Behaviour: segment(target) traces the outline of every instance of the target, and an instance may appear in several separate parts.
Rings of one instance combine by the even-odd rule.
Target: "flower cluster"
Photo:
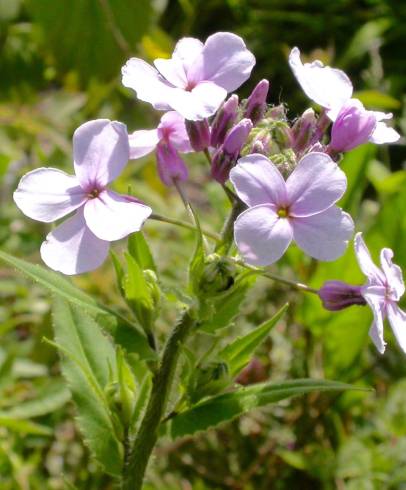
[[[178,42],[170,59],[156,59],[153,66],[138,58],[130,58],[122,69],[122,84],[134,91],[139,99],[164,112],[156,128],[136,130],[129,134],[123,124],[102,119],[88,122],[78,128],[73,137],[74,177],[54,168],[41,168],[30,172],[22,178],[14,197],[17,206],[29,217],[44,222],[53,222],[69,214],[74,214],[48,234],[41,248],[41,256],[48,266],[65,274],[79,274],[96,268],[106,259],[110,241],[118,240],[140,229],[152,212],[150,207],[131,196],[119,195],[106,187],[120,174],[127,162],[155,152],[159,177],[166,186],[188,180],[188,168],[181,154],[202,151],[211,164],[211,176],[234,198],[234,207],[242,210],[234,223],[235,244],[243,260],[250,266],[267,266],[279,260],[293,241],[309,256],[322,261],[334,261],[343,254],[354,232],[354,222],[337,204],[347,188],[346,176],[339,166],[341,154],[369,141],[378,144],[397,142],[400,135],[386,123],[393,115],[365,109],[359,100],[352,98],[353,86],[345,73],[316,61],[302,64],[298,48],[293,48],[289,57],[289,64],[304,93],[322,109],[318,112],[309,108],[296,120],[290,122],[284,105],[271,106],[267,102],[270,83],[262,79],[246,100],[240,101],[236,94],[229,95],[248,79],[255,64],[255,58],[240,37],[230,33],[220,32],[209,37],[204,44],[197,39],[185,38]],[[381,256],[382,271],[373,265],[360,234],[355,239],[357,256],[368,281],[366,286],[350,286],[338,281],[329,281],[318,291],[324,306],[332,312],[354,304],[370,306],[375,314],[371,335],[380,352],[384,350],[382,323],[384,317],[388,317],[402,348],[406,351],[406,338],[402,331],[406,326],[405,314],[395,305],[404,291],[400,269],[391,263],[392,251],[384,249]]]

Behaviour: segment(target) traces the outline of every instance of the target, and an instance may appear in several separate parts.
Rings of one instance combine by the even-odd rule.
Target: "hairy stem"
[[[158,438],[158,431],[160,423],[163,417],[169,393],[171,388],[174,375],[181,346],[190,332],[194,324],[194,321],[188,310],[179,322],[174,328],[166,343],[161,360],[160,367],[153,380],[153,386],[147,407],[139,430],[137,434],[124,468],[123,477],[122,490],[141,490],[144,476],[150,456]]]

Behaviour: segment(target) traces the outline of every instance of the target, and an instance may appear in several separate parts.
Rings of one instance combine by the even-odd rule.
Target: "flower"
[[[175,111],[169,111],[163,115],[157,128],[150,130],[138,130],[129,135],[130,159],[136,159],[146,155],[156,150],[156,156],[159,175],[164,184],[169,186],[173,184],[174,179],[181,181],[186,180],[188,176],[188,171],[184,162],[180,157],[178,152],[185,153],[191,152],[192,149],[185,125],[185,121],[183,117]]]
[[[216,115],[211,126],[211,140],[210,142],[211,146],[216,147],[220,146],[224,141],[226,134],[236,121],[238,114],[239,99],[237,95],[233,94],[228,100],[223,103],[222,107],[218,110]]]
[[[300,52],[298,48],[294,47],[289,56],[289,63],[296,78],[307,96],[312,100],[327,110],[328,117],[333,121],[335,121],[343,107],[350,101],[354,104],[355,99],[351,99],[353,91],[353,87],[351,81],[343,71],[323,65],[321,61],[317,60],[311,63],[302,63],[300,57]],[[367,139],[375,144],[391,143],[395,142],[401,137],[394,129],[386,125],[383,121],[392,118],[392,114],[387,114],[376,111],[366,111],[360,101],[357,101],[359,112],[363,111],[367,112],[375,117],[375,126]]]
[[[406,353],[406,313],[398,307],[398,302],[405,292],[405,287],[402,274],[400,267],[392,263],[393,253],[392,249],[386,248],[382,249],[380,255],[381,268],[377,267],[372,260],[361,233],[357,233],[354,240],[355,252],[360,268],[367,278],[367,282],[360,291],[373,313],[374,319],[369,333],[376,347],[381,354],[385,351],[386,344],[383,337],[383,321],[387,317],[397,340],[402,350]]]
[[[268,107],[266,101],[269,89],[269,81],[263,78],[256,86],[253,90],[246,102],[246,107],[244,112],[243,117],[251,119],[253,125],[258,124],[263,118],[265,114]]]
[[[123,85],[136,91],[138,98],[153,105],[154,109],[163,110],[174,109],[187,119],[192,120],[200,120],[211,116],[216,112],[228,93],[235,90],[248,79],[255,63],[255,57],[246,47],[244,42],[239,36],[225,32],[219,32],[209,37],[204,44],[193,38],[183,38],[177,43],[171,59],[158,59],[154,61],[155,68],[138,58],[130,58],[122,69],[122,81]]]
[[[40,168],[32,171],[23,176],[14,195],[14,201],[23,213],[33,219],[47,223],[55,221],[76,210],[75,214],[61,224],[48,234],[41,247],[41,257],[49,267],[68,275],[83,273],[99,267],[107,257],[110,241],[118,240],[140,229],[153,210],[132,197],[118,194],[108,189],[107,185],[121,173],[129,158],[129,147],[127,130],[124,124],[106,119],[100,119],[85,123],[76,130],[73,137],[73,148],[75,176],[69,175],[62,171],[54,168]]]
[[[346,188],[346,176],[331,159],[327,154],[313,152],[303,157],[285,182],[277,167],[265,156],[258,154],[253,154],[240,159],[237,165],[230,171],[230,179],[234,186],[239,197],[248,207],[236,220],[234,228],[235,243],[246,262],[258,266],[268,265],[278,260],[285,252],[292,240],[309,255],[319,260],[328,261],[334,260],[342,255],[353,232],[353,222],[350,216],[335,205],[344,193]]]
[[[341,281],[331,280],[333,281],[326,281],[318,292],[318,294],[322,302],[325,309],[332,311],[337,311],[353,305],[366,305],[366,302],[361,293],[362,287],[345,283]]]

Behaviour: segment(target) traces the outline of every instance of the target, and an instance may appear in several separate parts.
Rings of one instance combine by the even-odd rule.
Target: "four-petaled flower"
[[[44,222],[53,222],[75,211],[77,212],[48,234],[41,247],[41,257],[49,267],[68,275],[73,275],[93,270],[102,264],[108,255],[109,242],[118,240],[140,229],[153,210],[132,197],[118,194],[108,189],[107,185],[119,176],[129,159],[129,146],[126,126],[119,122],[100,119],[85,123],[76,130],[73,137],[73,149],[75,176],[69,175],[62,171],[54,168],[39,168],[30,172],[23,176],[14,195],[14,200],[23,213],[33,219]]]
[[[346,106],[350,101],[353,102],[352,96],[353,88],[351,81],[343,71],[328,66],[324,66],[322,62],[318,60],[308,63],[303,64],[300,58],[300,50],[296,47],[292,49],[289,58],[289,63],[294,74],[306,95],[312,100],[324,108],[325,108],[328,116],[332,121],[336,120],[342,110],[346,110]],[[373,115],[375,119],[375,125],[370,125],[370,133],[367,139],[375,144],[391,143],[395,142],[401,137],[394,129],[386,125],[384,121],[392,118],[392,114],[386,114],[382,112],[374,111],[366,111],[361,102],[357,101],[357,112],[353,117],[359,117],[362,112],[368,112],[368,116]]]
[[[285,252],[292,240],[309,255],[319,260],[328,261],[334,260],[342,255],[353,232],[354,225],[350,216],[335,205],[344,193],[346,188],[346,176],[331,159],[327,154],[313,152],[303,157],[286,182],[276,166],[266,156],[254,154],[240,159],[237,165],[230,171],[230,178],[240,199],[249,207],[236,220],[234,230],[237,247],[244,258],[248,263],[259,266],[268,265],[278,260]]]
[[[405,292],[405,287],[400,267],[392,263],[393,253],[392,249],[386,248],[382,249],[380,255],[381,268],[377,267],[372,260],[361,233],[357,233],[354,241],[355,251],[360,268],[367,278],[367,284],[360,289],[362,295],[373,312],[374,319],[369,332],[372,339],[376,347],[380,353],[384,353],[386,344],[383,337],[383,321],[387,317],[397,340],[402,350],[406,353],[406,313],[398,307],[398,302]]]
[[[131,58],[122,69],[122,81],[123,85],[136,91],[138,99],[152,104],[155,109],[162,110],[173,109],[189,120],[201,120],[211,116],[216,112],[228,93],[235,90],[248,79],[255,63],[255,57],[246,47],[244,41],[237,35],[225,32],[219,32],[209,37],[204,44],[193,38],[183,38],[177,43],[171,59],[155,59],[155,68],[139,58]]]

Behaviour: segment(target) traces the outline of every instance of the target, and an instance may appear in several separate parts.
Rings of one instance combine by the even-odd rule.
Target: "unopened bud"
[[[223,143],[226,135],[228,131],[232,126],[237,118],[238,112],[238,105],[239,101],[238,96],[234,94],[226,101],[218,111],[214,119],[211,129],[211,146],[217,147]]]
[[[191,146],[193,150],[197,152],[205,150],[210,144],[210,128],[207,119],[199,121],[194,121],[186,120],[185,123]]]
[[[235,164],[253,126],[251,121],[248,119],[243,119],[229,131],[222,146],[216,151],[213,157],[211,172],[213,177],[220,183],[224,184],[228,178],[230,170]]]
[[[229,289],[234,283],[235,267],[222,257],[216,254],[212,254],[207,257],[203,272],[199,284],[199,290],[207,296],[214,296]]]
[[[185,181],[188,177],[188,171],[186,165],[175,148],[169,143],[163,140],[157,145],[156,154],[158,173],[162,182],[168,186],[172,186],[175,180],[180,181]]]
[[[362,287],[358,286],[350,285],[340,281],[326,281],[318,292],[318,294],[322,302],[324,308],[330,311],[336,311],[347,308],[352,305],[366,305],[366,302],[361,293]]]
[[[312,141],[316,130],[317,124],[317,120],[313,109],[307,109],[302,115],[294,124],[291,130],[292,138],[292,147],[295,152],[299,154],[303,152],[308,148]]]
[[[254,125],[255,125],[262,120],[265,114],[267,109],[267,105],[266,101],[268,93],[269,87],[269,81],[263,78],[256,86],[247,100],[244,115],[244,117],[250,119]]]
[[[330,148],[335,152],[343,152],[348,151],[362,144],[367,142],[376,126],[376,118],[373,112],[365,110],[361,102],[355,99],[351,99],[344,106],[339,113],[337,118],[332,126]]]

